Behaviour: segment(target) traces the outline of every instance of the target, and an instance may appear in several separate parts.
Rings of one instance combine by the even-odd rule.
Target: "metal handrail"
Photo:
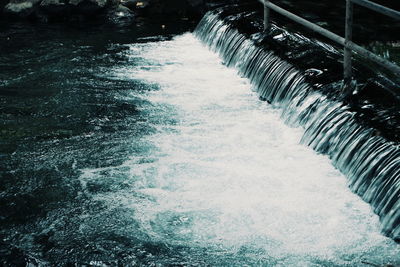
[[[400,12],[392,9],[367,0],[352,0],[350,1],[361,6],[365,7],[382,14],[393,18],[399,20],[400,18]]]
[[[398,65],[387,60],[356,44],[352,42],[353,16],[353,4],[357,4],[398,20],[400,20],[400,12],[367,0],[346,0],[346,22],[345,36],[344,38],[336,34],[286,10],[272,3],[268,0],[259,0],[264,6],[264,30],[268,31],[270,27],[270,9],[314,31],[339,44],[344,47],[344,61],[343,65],[344,73],[344,80],[346,84],[352,80],[352,52],[354,51],[363,56],[379,64],[392,72],[398,76],[400,76],[400,68]]]

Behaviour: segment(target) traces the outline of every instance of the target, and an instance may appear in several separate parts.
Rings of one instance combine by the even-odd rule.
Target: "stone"
[[[108,5],[108,1],[106,0],[70,0],[69,3],[73,8],[75,12],[85,15],[95,15],[99,13],[101,11]]]
[[[204,4],[204,0],[186,0],[189,5],[190,6],[196,8],[196,7],[200,7],[204,6],[205,2]]]
[[[206,11],[206,4],[204,0],[186,0],[188,7],[188,14],[192,15],[190,16],[195,16],[199,17],[203,16]]]
[[[0,14],[1,14],[5,6],[8,2],[7,0],[0,0]]]
[[[43,0],[40,4],[40,8],[47,14],[53,16],[63,16],[67,13],[70,8],[63,0]]]
[[[4,11],[6,14],[24,18],[28,17],[34,13],[37,8],[37,7],[41,0],[13,0],[4,7]]]
[[[162,0],[148,0],[149,3],[146,9],[146,15],[164,19],[178,19],[185,16],[189,13],[190,9],[195,9],[190,5],[198,5],[197,1],[203,2],[203,0],[193,0],[195,2],[190,3],[188,2],[192,0],[171,0],[166,1]]]
[[[207,9],[206,0],[10,0],[0,0],[0,8],[4,6],[5,13],[14,17],[27,18],[43,21],[69,20],[74,21],[91,21],[97,18],[104,19],[106,23],[110,22],[113,24],[125,24],[134,20],[135,17],[144,17],[153,18],[157,20],[165,20],[197,19],[201,17]],[[134,12],[128,12],[126,8]],[[228,0],[219,0],[223,2]]]
[[[108,11],[106,17],[107,21],[111,24],[118,26],[125,26],[133,23],[135,18],[134,14],[130,9],[125,6],[121,5],[119,5],[109,10]]]
[[[149,1],[135,0],[121,0],[121,4],[126,7],[127,7],[132,10],[136,10],[145,9],[150,5]]]
[[[99,8],[103,8],[107,4],[107,0],[70,0],[69,3],[70,4],[76,6],[83,4],[87,4],[88,3],[98,6]]]

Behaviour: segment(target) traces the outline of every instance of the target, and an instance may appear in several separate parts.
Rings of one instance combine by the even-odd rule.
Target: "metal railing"
[[[357,4],[375,11],[400,21],[400,12],[367,0],[346,0],[345,38],[338,35],[296,15],[272,3],[268,0],[259,0],[264,6],[264,30],[268,31],[270,27],[270,9],[306,27],[343,46],[344,48],[344,59],[343,63],[344,75],[344,80],[346,84],[352,80],[352,57],[353,51],[375,62],[396,74],[394,75],[400,76],[400,67],[397,65],[352,42],[353,18],[353,5]]]

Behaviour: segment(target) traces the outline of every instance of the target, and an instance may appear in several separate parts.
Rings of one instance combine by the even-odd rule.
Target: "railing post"
[[[265,4],[269,2],[268,0],[264,0],[264,31],[267,32],[269,30],[270,26],[270,8]]]
[[[352,65],[352,51],[355,51],[359,55],[371,60],[380,65],[393,72],[395,75],[400,77],[400,66],[387,60],[352,42],[353,18],[353,5],[358,4],[393,18],[400,20],[400,11],[397,11],[372,2],[367,0],[346,0],[346,21],[345,19],[346,31],[345,38],[338,35],[288,11],[272,3],[268,0],[257,0],[262,3],[264,7],[264,30],[268,30],[271,28],[270,19],[270,9],[314,31],[339,44],[344,47],[344,56],[343,65],[344,83],[343,90],[345,94],[350,93],[352,89],[356,86],[353,82]]]
[[[344,81],[347,85],[351,82],[352,78],[352,50],[349,46],[348,48],[348,43],[352,41],[353,23],[353,4],[352,0],[346,0],[346,9],[345,30],[345,38],[344,59]]]

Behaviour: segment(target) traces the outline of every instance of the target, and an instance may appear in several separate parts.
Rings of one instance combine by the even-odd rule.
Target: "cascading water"
[[[380,264],[400,262],[400,247],[392,240],[380,234],[378,217],[371,212],[370,206],[347,189],[345,177],[329,163],[327,158],[300,144],[303,129],[287,127],[280,117],[279,110],[258,100],[247,79],[239,77],[235,70],[222,66],[220,58],[205,47],[189,32],[170,41],[130,45],[128,52],[120,53],[130,62],[141,62],[135,68],[130,65],[116,67],[109,75],[117,80],[137,79],[144,83],[157,84],[159,90],[141,94],[134,92],[123,99],[128,102],[141,97],[148,101],[137,108],[149,118],[142,123],[156,129],[153,133],[127,143],[137,151],[142,147],[149,147],[145,151],[133,153],[129,160],[118,166],[85,169],[79,179],[88,195],[107,206],[107,210],[124,211],[117,217],[134,231],[123,231],[125,237],[133,236],[155,247],[142,262],[146,264],[204,266],[355,266],[364,261]],[[284,89],[276,94],[265,93],[273,103],[279,103],[276,99],[299,98],[303,92],[293,93]],[[293,68],[287,65],[287,73],[302,81]],[[281,77],[277,75],[270,80],[278,86]],[[312,114],[303,114],[304,121],[309,121]],[[321,101],[320,96],[315,95],[312,102]],[[285,65],[276,60],[277,68]],[[289,85],[294,86],[298,80],[293,80]],[[250,52],[239,47],[241,53]],[[261,83],[270,77],[261,77]]]
[[[247,38],[221,19],[217,14],[210,13],[203,18],[196,30],[196,35],[214,51],[222,56],[227,66],[237,68],[242,76],[249,78],[259,95],[274,105],[281,108],[283,119],[291,125],[301,126],[306,130],[301,141],[312,147],[318,152],[329,155],[334,165],[349,178],[349,187],[371,205],[375,212],[380,216],[384,233],[396,240],[400,240],[400,149],[397,143],[389,142],[379,135],[379,132],[360,125],[355,119],[353,114],[344,104],[330,99],[312,90],[310,85],[306,83],[300,71],[265,49],[256,46]]]
[[[400,245],[382,234],[378,217],[367,203],[349,190],[345,176],[332,166],[328,158],[300,143],[302,139],[318,151],[330,154],[334,162],[352,177],[352,188],[359,191],[383,213],[384,224],[395,235],[396,216],[387,212],[396,192],[390,190],[393,180],[379,180],[389,176],[396,178],[397,148],[357,124],[348,108],[313,91],[298,71],[272,54],[257,48],[247,39],[212,15],[208,15],[194,34],[186,33],[173,37],[148,37],[148,28],[143,28],[144,36],[138,39],[136,31],[119,33],[102,29],[94,32],[68,32],[64,27],[52,29],[39,28],[32,32],[12,30],[10,36],[20,41],[4,45],[6,53],[0,54],[1,73],[0,114],[6,127],[0,130],[2,147],[8,150],[0,153],[0,265],[9,266],[315,266],[363,266],[362,261],[379,265],[400,263]],[[204,45],[195,34],[222,54],[226,65],[239,68],[244,78],[239,76],[236,70],[223,65],[223,60]],[[274,105],[259,101],[249,80],[257,87],[260,95]]]

